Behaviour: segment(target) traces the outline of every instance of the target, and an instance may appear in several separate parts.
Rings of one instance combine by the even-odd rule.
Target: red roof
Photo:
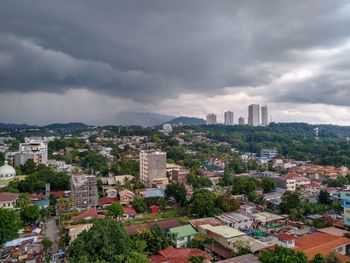
[[[50,195],[54,196],[55,198],[64,197],[65,196],[65,192],[63,191],[57,191],[55,192],[50,192]]]
[[[128,215],[137,215],[137,214],[136,210],[132,207],[125,207],[124,209],[124,213]]]
[[[79,215],[75,216],[70,219],[70,221],[77,222],[81,220],[89,219],[94,218],[103,219],[105,216],[98,213],[99,212],[95,209],[88,209],[90,210],[86,210]]]
[[[276,237],[281,240],[285,240],[290,241],[295,240],[295,237],[294,236],[283,233],[281,233],[276,236]]]
[[[103,197],[104,198],[100,198],[98,201],[98,205],[103,205],[110,204],[118,202],[118,199],[109,197]]]
[[[17,200],[19,195],[16,193],[4,192],[0,192],[0,202],[8,202],[12,201],[12,202],[16,200],[16,198]]]
[[[159,255],[151,256],[150,259],[152,263],[190,263],[189,258],[193,256],[202,256],[209,260],[213,259],[212,258],[208,253],[204,251],[199,249],[183,248],[178,248],[168,247],[168,248],[158,251]]]

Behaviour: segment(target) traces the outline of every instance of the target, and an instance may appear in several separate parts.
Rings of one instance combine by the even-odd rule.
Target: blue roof
[[[47,199],[42,200],[36,201],[33,203],[41,208],[47,206],[49,206],[49,200]]]
[[[165,196],[164,191],[165,190],[161,188],[157,188],[155,189],[148,189],[144,190],[144,196],[145,198],[154,197],[163,197]]]

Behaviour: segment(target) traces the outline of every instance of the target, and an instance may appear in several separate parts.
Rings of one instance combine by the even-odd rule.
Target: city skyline
[[[261,105],[267,104],[274,110],[274,122],[287,122],[328,123],[350,125],[349,73],[350,9],[348,1],[299,2],[285,1],[279,3],[255,1],[241,3],[233,1],[224,2],[219,5],[210,1],[193,1],[186,6],[179,2],[168,4],[156,1],[140,4],[118,1],[108,1],[104,6],[97,2],[77,1],[73,4],[67,1],[46,2],[42,1],[19,3],[5,0],[0,3],[0,122],[39,124],[76,121],[99,125],[115,123],[117,112],[153,112],[165,115],[203,117],[209,112],[222,112],[234,106],[236,116],[245,116],[245,106],[253,102]]]

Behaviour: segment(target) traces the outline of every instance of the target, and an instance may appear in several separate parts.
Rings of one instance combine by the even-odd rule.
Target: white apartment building
[[[253,105],[249,105],[248,110],[248,125],[253,126],[259,126],[260,124],[260,106],[257,104],[251,104]]]
[[[148,187],[157,186],[164,186],[168,184],[168,180],[166,170],[166,153],[157,151],[140,151],[140,178],[143,183]]]
[[[226,111],[224,114],[224,124],[227,125],[234,125],[234,113],[231,111]]]
[[[213,113],[209,113],[206,118],[207,120],[207,125],[216,125],[217,123],[217,116]]]

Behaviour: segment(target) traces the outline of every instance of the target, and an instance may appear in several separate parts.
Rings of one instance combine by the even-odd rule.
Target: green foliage
[[[172,245],[172,242],[170,237],[165,234],[158,224],[156,224],[151,227],[151,229],[147,229],[140,233],[134,234],[132,237],[132,239],[135,243],[141,240],[145,242],[146,246],[144,247],[144,251],[149,253],[151,254],[155,254],[156,252],[165,248]]]
[[[14,210],[0,208],[0,230],[1,228],[0,235],[0,245],[8,241],[18,237],[18,233],[17,233],[20,228],[21,223],[20,218],[17,212],[13,211]]]
[[[80,166],[87,170],[90,170],[92,174],[93,173],[99,172],[104,175],[105,173],[106,175],[108,171],[108,167],[106,158],[100,154],[94,151],[84,151],[82,152],[75,152],[75,156],[78,157],[79,163],[80,161]]]
[[[273,179],[266,177],[261,180],[261,187],[263,188],[263,192],[266,193],[270,193],[274,191],[276,187],[276,183],[273,180]]]
[[[203,260],[207,259],[203,256],[190,256],[189,259],[190,262],[193,263],[201,263],[205,261]]]
[[[325,191],[326,190],[321,190],[318,197],[318,201],[322,204],[331,204],[332,202],[329,192]]]
[[[110,205],[107,208],[108,212],[108,216],[109,216],[113,218],[118,218],[122,216],[123,216],[124,212],[124,210],[123,206],[119,203],[114,203]]]
[[[68,262],[95,262],[98,260],[104,260],[107,262],[127,262],[125,260],[132,251],[132,243],[123,226],[118,222],[108,219],[96,221],[90,230],[82,232],[70,245],[68,251]],[[87,261],[80,261],[85,260]]]
[[[259,181],[253,177],[243,176],[232,177],[232,194],[236,195],[239,194],[243,194],[248,196],[250,193],[256,191],[256,190],[259,185]]]
[[[332,224],[327,221],[323,218],[318,218],[320,219],[315,219],[313,222],[313,226],[317,228],[323,228],[332,226]]]
[[[311,259],[310,263],[327,263],[326,256],[325,258],[322,254],[318,253],[319,254],[316,254],[312,260]]]
[[[30,159],[28,160],[27,160],[25,164],[20,167],[21,171],[21,175],[22,174],[26,175],[34,173],[36,170],[36,165],[33,160],[34,159]]]
[[[165,196],[167,199],[171,199],[172,198],[178,203],[181,205],[183,205],[186,199],[186,190],[184,186],[182,184],[178,183],[171,183],[166,186],[165,192]]]
[[[259,258],[260,262],[263,263],[277,263],[275,262],[282,263],[291,263],[289,262],[298,263],[308,263],[308,262],[307,258],[304,253],[300,252],[296,252],[292,249],[286,248],[280,246],[276,246],[274,250],[274,251],[267,250],[263,252]]]
[[[16,179],[10,182],[8,186],[4,189],[7,191],[8,189],[19,192],[24,193],[42,192],[45,191],[45,183],[50,183],[51,190],[54,191],[68,190],[70,187],[70,176],[65,173],[55,171],[50,167],[40,165],[36,167],[35,172],[27,176],[26,176],[24,180],[20,180]]]
[[[53,243],[49,238],[45,237],[44,237],[42,241],[43,247],[44,245],[44,250],[46,251],[50,248],[52,247]]]
[[[21,216],[23,221],[29,224],[36,224],[36,223],[40,218],[40,208],[36,205],[29,205],[25,207],[24,207],[22,211],[21,212]]]
[[[284,213],[289,214],[291,210],[292,209],[296,209],[300,208],[301,202],[300,197],[300,193],[296,191],[295,192],[289,191],[287,191],[283,194],[281,202],[279,207],[280,207],[281,212]]]
[[[191,205],[193,214],[195,214],[200,217],[214,216],[214,215],[218,214],[219,210],[216,207],[216,198],[215,194],[207,190],[199,190],[194,193],[191,201]]]
[[[238,200],[235,198],[229,193],[224,193],[224,194],[218,197],[216,201],[217,207],[224,211],[225,212],[230,212],[234,211],[238,209],[240,205]]]
[[[194,187],[195,188],[204,187],[208,187],[212,185],[212,184],[211,180],[207,177],[201,175],[194,171],[191,171],[188,175],[187,179],[188,183]]]
[[[20,193],[19,198],[16,204],[16,206],[22,209],[30,204],[31,202],[29,194],[25,193]]]
[[[132,205],[138,213],[141,213],[145,211],[147,205],[144,198],[137,197],[136,196],[131,204],[132,204]]]
[[[138,176],[139,172],[139,163],[136,161],[129,158],[124,158],[116,162],[116,164],[112,166],[111,171],[115,173],[117,175],[129,175]]]
[[[326,258],[327,262],[328,263],[340,263],[342,262],[336,255],[334,251],[331,251],[327,256]]]
[[[249,241],[239,240],[237,240],[234,244],[234,249],[232,255],[234,257],[240,256],[244,255],[252,253],[251,252],[250,245]]]

